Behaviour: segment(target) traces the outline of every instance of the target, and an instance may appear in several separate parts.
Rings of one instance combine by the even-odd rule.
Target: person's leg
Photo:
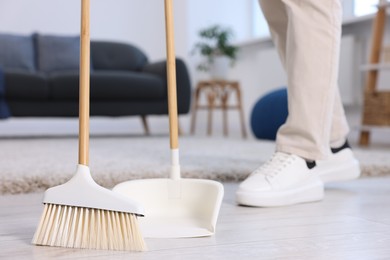
[[[244,181],[240,185],[236,193],[236,200],[238,204],[263,207],[274,206],[281,206],[299,203],[317,201],[322,199],[324,192],[323,185],[318,175],[313,174],[313,165],[308,164],[303,158],[298,155],[282,151],[277,151],[270,160],[257,169]],[[288,68],[288,55],[286,52],[289,50],[287,45],[289,36],[290,19],[287,7],[282,0],[260,0],[261,7],[270,29],[273,40],[277,48],[283,65],[288,73],[290,72]],[[291,86],[289,86],[288,91],[290,93]]]
[[[286,57],[287,43],[288,21],[287,6],[280,0],[276,0],[272,1],[268,0],[259,0],[259,3],[269,26],[270,32],[274,43],[278,51],[282,64],[287,72]],[[349,129],[344,110],[341,101],[338,86],[336,86],[335,97],[331,122],[331,128],[330,145],[333,147],[337,147],[343,145],[349,132]],[[313,156],[306,156],[312,159]]]
[[[286,50],[287,40],[288,20],[288,16],[285,4],[280,0],[259,0],[260,5],[264,16],[267,22],[271,35],[274,44],[277,50],[282,64],[286,71]]]
[[[286,7],[289,21],[287,30],[286,63],[286,68],[288,79],[289,116],[285,124],[279,129],[277,137],[277,151],[295,154],[309,160],[325,159],[329,154],[329,145],[331,137],[332,122],[337,88],[337,78],[341,31],[341,5],[340,0],[330,0],[326,1],[318,0],[282,0]]]
[[[288,19],[286,34],[283,38],[283,30],[276,26],[271,12],[267,12],[270,16],[269,20],[274,32],[279,33],[278,40],[285,38],[285,53],[281,48],[279,52],[287,72],[288,82],[289,115],[285,124],[280,127],[277,136],[277,151],[300,156],[308,160],[316,160],[315,171],[324,183],[329,182],[355,179],[360,176],[360,167],[349,146],[347,140],[349,129],[342,104],[337,83],[341,32],[341,22],[342,12],[340,0],[330,0],[326,1],[316,0],[280,0],[284,3]],[[266,8],[270,0],[261,0],[262,5]],[[283,48],[283,43],[278,42],[276,47]]]
[[[346,180],[357,178],[360,174],[359,165],[346,141],[349,129],[341,99],[338,86],[336,84],[336,88],[333,103],[333,110],[330,106],[328,109],[334,113],[331,116],[331,121],[330,140],[322,140],[320,146],[315,149],[312,148],[311,151],[319,150],[327,148],[327,152],[331,152],[329,156],[326,160],[317,161],[317,171],[323,182]],[[269,26],[272,37],[279,54],[282,63],[287,72],[291,71],[295,71],[296,68],[288,68],[286,61],[287,42],[289,38],[294,38],[292,35],[288,36],[288,32],[293,33],[289,20],[294,22],[294,19],[288,18],[293,12],[288,13],[287,5],[281,0],[276,1],[264,0],[259,0],[262,9]],[[306,158],[316,158],[314,155],[306,154]],[[320,57],[314,55],[311,57],[307,57],[308,60]],[[290,137],[283,134],[278,135],[285,139]],[[316,147],[316,143],[312,142],[311,147]],[[283,145],[283,141],[278,140],[279,143]],[[310,143],[312,138],[305,141]],[[288,51],[295,51],[291,47]],[[289,90],[296,85],[289,86]],[[306,96],[300,96],[302,100]],[[289,125],[290,129],[295,126]],[[299,74],[304,77],[304,73]],[[301,152],[297,154],[303,156]],[[314,129],[308,129],[309,132]],[[341,27],[341,24],[336,25]],[[308,149],[307,153],[311,152]]]
[[[330,141],[330,155],[324,160],[317,160],[316,163],[317,164],[316,171],[319,176],[324,183],[332,182],[336,182],[355,179],[359,177],[361,172],[359,163],[355,157],[347,141],[347,137],[349,129],[339,92],[337,90],[334,102]]]
[[[342,146],[345,142],[347,138],[349,131],[349,126],[346,118],[345,113],[340,95],[339,89],[337,88],[334,102],[331,129],[330,141],[330,145],[332,148],[336,148]]]
[[[289,107],[289,118],[279,131],[277,139],[277,151],[271,159],[253,172],[239,187],[236,194],[236,201],[240,204],[252,206],[279,206],[321,200],[323,196],[323,184],[318,176],[324,175],[333,177],[344,171],[357,166],[351,151],[346,146],[331,152],[330,141],[335,144],[345,142],[348,128],[337,88],[338,55],[341,29],[340,6],[338,0],[333,0],[326,3],[316,0],[289,1],[285,0],[259,0],[261,6],[288,77]],[[315,160],[329,154],[333,160],[310,163],[304,159]],[[306,38],[305,27],[308,27],[307,33],[313,33]],[[352,177],[343,175],[344,179]],[[330,14],[334,8],[335,14]],[[300,45],[307,45],[307,52],[305,47]],[[322,42],[316,45],[316,41]]]

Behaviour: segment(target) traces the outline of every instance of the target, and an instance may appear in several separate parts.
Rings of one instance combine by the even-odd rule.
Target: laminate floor
[[[225,183],[225,195],[215,236],[206,238],[182,239],[146,239],[149,251],[144,253],[92,250],[81,250],[61,248],[32,246],[30,242],[43,208],[41,203],[42,193],[34,194],[0,196],[0,259],[162,259],[328,259],[390,259],[390,178],[366,178],[358,180],[326,186],[326,198],[321,202],[276,208],[261,208],[239,207],[234,204],[234,194],[237,184],[233,183]]]

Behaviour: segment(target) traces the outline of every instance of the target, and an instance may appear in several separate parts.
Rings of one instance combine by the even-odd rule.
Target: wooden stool
[[[241,92],[239,83],[236,81],[214,80],[208,80],[206,81],[201,81],[197,84],[194,95],[194,100],[193,105],[191,125],[191,134],[195,134],[196,114],[198,109],[204,109],[208,110],[208,129],[207,131],[208,135],[212,135],[212,113],[214,109],[222,109],[223,115],[223,130],[224,136],[228,136],[227,117],[227,113],[228,109],[238,109],[240,114],[241,130],[243,138],[247,136],[241,99]],[[228,102],[231,93],[235,93],[236,97],[237,103],[236,105],[229,105]],[[207,105],[200,105],[200,97],[203,92],[206,97],[207,101]]]
[[[390,5],[387,1],[381,0],[373,23],[372,32],[372,43],[369,64],[363,67],[367,72],[366,82],[364,96],[364,103],[362,117],[362,126],[390,126],[390,91],[378,90],[378,78],[380,70],[386,69],[390,69],[390,52],[389,47],[384,47],[383,42],[385,37],[386,27],[387,10],[390,6]],[[368,129],[363,129],[360,134],[360,138],[359,145],[367,146],[370,142],[370,133]],[[384,55],[383,59],[380,58]]]

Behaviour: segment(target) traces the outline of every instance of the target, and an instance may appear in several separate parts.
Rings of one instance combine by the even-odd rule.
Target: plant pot
[[[229,70],[230,63],[230,59],[228,57],[224,56],[218,56],[213,59],[213,63],[210,64],[210,69],[209,71],[211,79],[218,80],[223,80],[227,79]]]

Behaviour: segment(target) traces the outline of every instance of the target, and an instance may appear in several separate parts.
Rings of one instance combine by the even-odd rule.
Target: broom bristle
[[[38,245],[57,246],[61,247],[91,249],[114,250],[139,251],[146,251],[146,246],[138,225],[138,220],[135,214],[104,210],[51,204],[46,204],[37,230],[33,238],[32,243]]]

